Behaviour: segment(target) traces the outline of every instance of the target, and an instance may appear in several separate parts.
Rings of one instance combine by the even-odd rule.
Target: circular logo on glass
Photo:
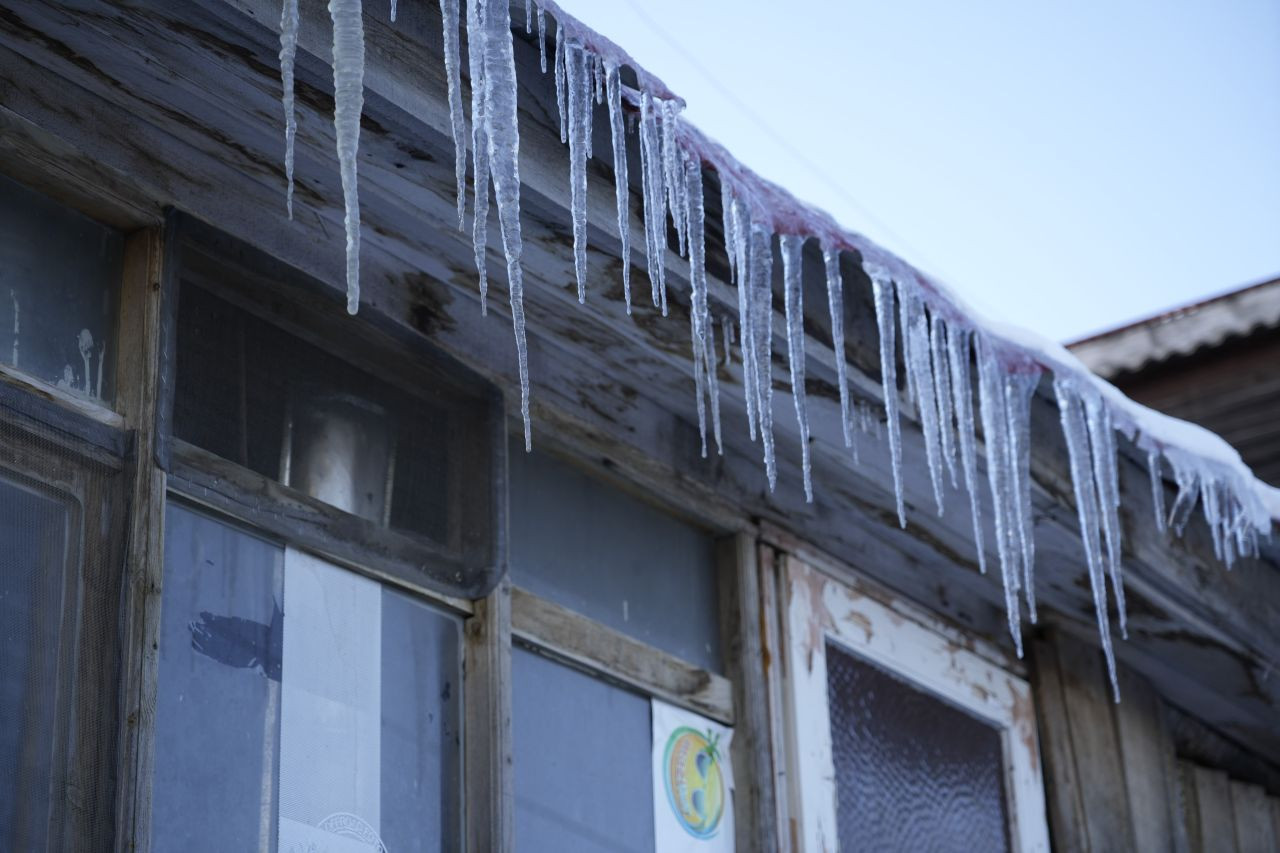
[[[680,727],[673,732],[666,745],[663,763],[665,786],[669,802],[681,826],[695,838],[705,839],[714,836],[719,828],[725,805],[725,791],[720,759],[717,749],[718,736],[700,732],[688,727]]]

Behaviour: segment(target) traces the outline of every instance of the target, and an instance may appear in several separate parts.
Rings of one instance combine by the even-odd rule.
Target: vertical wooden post
[[[466,849],[475,853],[509,853],[513,848],[513,827],[514,807],[511,700],[511,589],[509,579],[504,578],[487,597],[476,602],[474,614],[465,624],[464,681],[465,720],[464,727],[465,782],[464,798]]]
[[[122,660],[115,849],[120,850],[149,849],[161,581],[163,569],[163,532],[165,497],[165,474],[155,465],[157,388],[159,383],[161,317],[166,309],[162,299],[163,245],[167,235],[159,228],[149,228],[129,235],[125,247],[116,382],[118,406],[134,439],[131,463],[130,512],[122,605]]]
[[[743,533],[720,540],[717,547],[722,642],[726,671],[733,684],[735,725],[732,752],[735,780],[735,836],[739,851],[778,850],[777,795],[771,747],[766,655],[762,637],[768,615],[761,610],[760,575],[755,536]]]
[[[782,593],[778,562],[779,554],[763,543],[757,547],[760,606],[761,639],[769,732],[768,736],[774,792],[774,819],[777,850],[781,853],[788,853],[798,847],[791,813],[790,773],[791,759],[786,749],[789,742],[788,723],[785,717],[785,684],[787,659],[783,628],[783,609],[786,598]]]

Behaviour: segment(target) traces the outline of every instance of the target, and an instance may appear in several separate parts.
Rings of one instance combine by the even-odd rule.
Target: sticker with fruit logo
[[[672,732],[667,742],[663,761],[665,785],[668,801],[680,824],[690,835],[700,839],[713,837],[719,829],[725,806],[725,788],[721,759],[718,747],[719,735],[708,729],[704,732],[682,725]]]

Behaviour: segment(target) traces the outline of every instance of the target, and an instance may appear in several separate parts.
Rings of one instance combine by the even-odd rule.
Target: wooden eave
[[[953,491],[944,517],[936,516],[915,412],[904,402],[904,475],[909,527],[897,527],[887,449],[865,436],[858,466],[842,446],[824,286],[815,276],[804,285],[816,504],[804,504],[779,294],[775,297],[774,384],[780,485],[768,495],[758,446],[748,441],[739,367],[720,371],[726,454],[700,459],[689,354],[687,262],[668,252],[671,316],[662,319],[647,303],[636,145],[630,145],[633,318],[623,310],[606,114],[596,108],[595,158],[589,165],[589,288],[585,307],[575,301],[566,149],[560,142],[552,78],[539,73],[537,44],[523,34],[523,3],[516,3],[525,282],[536,442],[601,469],[719,531],[776,529],[816,547],[957,623],[1008,647],[995,553],[986,576],[978,574],[966,497]],[[76,1],[10,4],[0,12],[0,160],[4,170],[125,227],[155,222],[171,204],[331,285],[336,304],[343,281],[343,214],[333,137],[328,15],[322,0],[303,0],[298,82],[296,219],[285,219],[277,0],[206,0],[202,3]],[[366,102],[360,149],[363,305],[350,333],[432,343],[498,383],[514,412],[519,393],[496,220],[489,227],[490,316],[480,315],[470,237],[457,228],[449,121],[437,4],[402,2],[393,27],[382,4],[366,4]],[[1280,552],[1270,545],[1262,561],[1245,560],[1230,573],[1214,558],[1207,529],[1197,519],[1181,540],[1155,530],[1145,463],[1127,446],[1120,465],[1130,639],[1115,643],[1120,659],[1149,677],[1167,698],[1258,752],[1280,761],[1280,679],[1270,672],[1280,657]],[[1043,386],[1033,408],[1033,464],[1037,586],[1041,617],[1089,639],[1096,633],[1063,442],[1052,397]],[[867,282],[854,258],[845,256],[847,352],[856,395],[880,400],[877,338]],[[736,296],[726,281],[717,192],[707,192],[712,309],[736,317]],[[822,269],[810,244],[807,272]]]

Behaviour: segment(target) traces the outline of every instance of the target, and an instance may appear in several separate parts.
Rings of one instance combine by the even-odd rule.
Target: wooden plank
[[[593,621],[559,605],[517,587],[512,590],[512,634],[520,640],[563,660],[728,725],[734,725],[733,687],[727,678],[698,668],[674,656]]]
[[[1054,640],[1047,633],[1032,638],[1030,645],[1034,664],[1031,668],[1032,684],[1036,699],[1039,735],[1044,766],[1047,808],[1054,847],[1061,850],[1088,851],[1087,820],[1081,783],[1077,771],[1062,670]]]
[[[788,725],[785,694],[787,650],[783,626],[783,606],[780,590],[779,567],[780,557],[772,548],[762,543],[758,547],[762,665],[765,677],[771,765],[775,795],[775,824],[778,828],[778,850],[783,853],[796,849],[798,828],[791,816],[789,796],[789,780]]]
[[[486,597],[476,602],[474,615],[464,623],[464,684],[466,709],[464,731],[466,849],[472,853],[510,853],[514,845],[514,790],[511,705],[511,632],[512,599],[510,584],[505,579]]]
[[[1265,792],[1261,787],[1233,780],[1231,784],[1231,799],[1237,848],[1242,853],[1275,853],[1277,839],[1273,838],[1271,809]]]
[[[1089,849],[1096,852],[1133,850],[1135,843],[1129,817],[1129,809],[1118,734],[1114,728],[1111,710],[1113,699],[1109,693],[1101,651],[1095,647],[1062,637],[1055,643],[1062,674],[1063,695],[1069,725],[1077,776],[1082,784],[1082,798]]]
[[[164,550],[165,474],[154,465],[156,391],[159,367],[160,295],[164,233],[157,227],[130,234],[125,244],[116,382],[118,406],[134,433],[129,528],[122,609],[121,738],[117,767],[116,850],[149,850],[154,756],[154,735]]]
[[[1232,808],[1230,783],[1227,774],[1182,761],[1180,767],[1183,782],[1190,847],[1193,853],[1234,853],[1238,850],[1235,839],[1234,813]]]
[[[1129,820],[1136,850],[1157,853],[1188,850],[1188,843],[1178,806],[1179,793],[1174,742],[1164,722],[1161,701],[1148,682],[1124,666],[1118,672],[1122,701],[1112,706],[1127,796]]]
[[[735,836],[740,839],[738,850],[755,851],[776,850],[779,844],[769,720],[762,634],[766,615],[761,610],[757,543],[753,536],[741,534],[717,542],[717,565],[719,580],[720,623],[726,670],[732,684],[735,723],[732,747],[735,782]]]

